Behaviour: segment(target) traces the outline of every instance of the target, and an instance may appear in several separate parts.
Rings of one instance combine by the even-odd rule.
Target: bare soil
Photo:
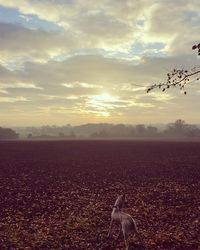
[[[0,249],[70,249],[74,250],[89,249],[113,250],[120,249],[125,249],[123,239],[116,240],[117,225],[110,240],[106,238],[110,221],[110,214],[117,195],[125,191],[126,195],[126,203],[124,211],[129,213],[136,221],[141,237],[130,237],[131,249],[191,249],[200,249],[200,142],[120,141],[6,141],[0,143]]]

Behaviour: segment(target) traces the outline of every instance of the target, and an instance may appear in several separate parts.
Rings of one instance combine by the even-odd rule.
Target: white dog
[[[113,209],[111,215],[111,221],[108,234],[107,237],[110,237],[111,232],[114,220],[115,222],[116,220],[119,224],[119,233],[117,238],[119,238],[121,231],[123,232],[124,242],[125,240],[126,249],[128,249],[128,237],[131,232],[135,234],[137,234],[138,233],[136,225],[136,223],[132,217],[129,214],[122,212],[122,208],[124,204],[125,200],[125,194],[118,196],[113,207]]]

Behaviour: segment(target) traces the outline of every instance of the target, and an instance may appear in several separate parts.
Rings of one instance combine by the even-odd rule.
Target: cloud
[[[144,27],[144,31],[141,35],[141,41],[146,43],[153,42],[161,42],[165,43],[165,52],[169,55],[182,55],[191,54],[191,48],[194,43],[199,40],[198,33],[200,26],[200,16],[199,12],[200,6],[198,1],[189,1],[183,0],[177,1],[173,1],[162,1],[158,2],[154,5],[146,18]]]
[[[135,2],[128,0],[116,0],[118,1],[103,0],[100,2],[95,2],[90,0],[80,1],[51,1],[45,0],[41,1],[21,0],[0,0],[0,5],[11,8],[15,8],[20,12],[25,15],[36,15],[41,19],[57,23],[57,24],[66,28],[67,29],[71,24],[70,22],[80,17],[80,21],[82,12],[87,15],[99,15],[99,13],[103,13],[120,21],[132,23],[137,20],[138,16],[142,15],[142,11],[147,10],[147,6],[151,5],[155,1],[149,0],[142,0]]]
[[[191,118],[189,111],[191,107],[193,116],[198,108],[199,93],[196,88],[188,87],[194,100],[187,96],[182,96],[177,90],[172,90],[166,94],[156,92],[146,95],[146,86],[166,80],[166,74],[175,67],[188,68],[199,65],[199,60],[192,54],[191,47],[195,41],[199,40],[198,34],[200,22],[200,3],[196,0],[165,1],[143,0],[138,1],[126,0],[104,0],[95,2],[91,0],[79,1],[70,0],[61,1],[0,0],[0,5],[6,8],[27,21],[25,26],[15,23],[9,19],[0,24],[0,86],[1,112],[8,118],[8,113],[12,115],[17,111],[24,117],[30,118],[32,113],[34,117],[38,117],[38,123],[44,113],[46,121],[52,123],[54,119],[59,122],[65,121],[65,116],[73,122],[79,123],[83,121],[101,121],[101,115],[107,121],[133,122],[137,120],[151,120],[171,118],[172,119],[181,113],[180,109],[184,109],[184,115]],[[109,96],[110,100],[101,100],[102,96]],[[41,29],[43,20],[48,29]],[[35,24],[31,25],[34,20]]]
[[[23,102],[27,102],[28,100],[28,99],[22,96],[18,96],[16,97],[0,97],[0,103],[10,103]]]
[[[98,55],[82,55],[68,58],[64,61],[51,61],[44,63],[29,62],[25,63],[23,70],[19,70],[11,71],[5,70],[8,78],[15,74],[15,82],[8,84],[1,84],[1,89],[7,93],[1,93],[6,101],[12,103],[17,102],[18,109],[25,112],[34,112],[34,116],[39,115],[44,111],[44,116],[63,114],[73,116],[77,116],[77,112],[90,116],[90,120],[97,116],[99,120],[101,116],[108,120],[113,116],[118,120],[119,118],[133,120],[131,113],[136,114],[140,111],[140,115],[153,114],[160,116],[160,110],[166,110],[179,101],[183,108],[185,106],[182,96],[177,97],[173,91],[169,93],[165,94],[158,92],[154,92],[148,95],[145,92],[145,86],[159,79],[164,74],[159,71],[163,67],[170,67],[174,64],[178,64],[186,59],[182,57],[172,57],[167,59],[159,58],[143,58],[138,65],[133,64],[127,60],[108,58]],[[26,99],[20,101],[14,98],[21,96]],[[80,115],[78,120],[83,119]],[[173,108],[174,113],[177,109]]]
[[[1,61],[3,62],[15,60],[18,58],[18,60],[29,60],[33,59],[39,61],[44,61],[55,55],[62,53],[65,53],[71,49],[76,47],[76,41],[70,33],[66,34],[59,32],[47,32],[43,30],[33,30],[23,27],[19,25],[13,24],[0,23],[0,43]]]
[[[99,4],[92,1],[68,1],[26,1],[0,0],[0,6],[17,9],[23,18],[30,19],[29,15],[36,15],[40,20],[50,21],[49,26],[50,28],[52,23],[62,28],[55,31],[49,28],[49,32],[39,29],[32,29],[32,25],[24,27],[15,23],[11,24],[7,23],[0,23],[0,31],[3,35],[0,41],[0,50],[3,57],[1,60],[6,62],[14,60],[16,64],[21,60],[23,62],[29,60],[35,60],[46,61],[50,58],[62,56],[69,54],[73,54],[77,51],[91,49],[103,49],[107,51],[124,51],[128,52],[131,48],[132,44],[137,40],[139,29],[137,23],[142,16],[142,12],[146,10],[146,4],[152,2],[142,0],[135,4],[131,1],[111,1],[105,0]],[[34,20],[34,16],[30,17]]]
[[[13,72],[7,69],[2,65],[0,65],[0,80],[3,82],[8,82],[12,81],[11,82],[15,81],[16,74]]]
[[[71,57],[63,61],[51,61],[44,63],[29,62],[25,63],[23,70],[10,71],[1,66],[2,74],[1,89],[7,90],[12,88],[25,89],[34,89],[42,94],[51,95],[83,95],[100,94],[104,92],[117,93],[121,95],[134,96],[138,93],[136,92],[145,93],[145,86],[151,85],[153,83],[166,80],[164,74],[177,65],[179,65],[187,67],[198,64],[198,60],[194,57],[184,57],[186,56],[163,58],[155,58],[143,57],[138,65],[136,65],[131,62],[132,61],[112,58],[108,58],[98,55],[82,55]],[[13,79],[13,83],[7,83]]]
[[[116,18],[112,16],[106,14],[102,12],[92,13],[88,13],[80,14],[79,17],[72,22],[72,27],[79,32],[79,36],[83,38],[83,46],[110,49],[114,49],[118,48],[124,49],[126,45],[129,49],[133,38],[133,33],[132,26],[125,22],[123,22]]]
[[[67,56],[92,50],[97,52],[101,50],[108,54],[120,57],[120,53],[125,52],[127,58],[134,58],[135,51],[131,49],[137,44],[146,45],[159,42],[162,42],[163,48],[156,47],[142,50],[140,56],[150,53],[151,55],[160,52],[173,55],[189,54],[192,42],[198,40],[198,35],[200,15],[198,14],[199,5],[197,1],[186,1],[182,0],[181,3],[172,1],[150,1],[142,0],[135,2],[127,0],[123,1],[119,0],[115,1],[105,0],[99,4],[92,1],[36,1],[0,0],[0,5],[9,8],[14,8],[18,10],[20,15],[29,18],[29,15],[35,15],[41,20],[49,21],[49,27],[51,27],[51,23],[61,27],[58,31],[52,30],[47,31],[25,27],[16,24],[0,23],[0,32],[4,35],[0,37],[1,62],[8,67],[10,66],[23,67],[24,61],[33,60],[44,62],[54,58],[60,60],[64,60]]]

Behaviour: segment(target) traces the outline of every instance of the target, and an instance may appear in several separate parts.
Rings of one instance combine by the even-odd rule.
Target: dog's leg
[[[123,232],[125,245],[126,249],[127,250],[129,249],[128,238],[128,234],[125,232]]]
[[[135,221],[133,219],[133,232],[136,237],[138,237],[138,238],[142,243],[142,239],[141,235],[138,231],[137,226]]]
[[[126,250],[129,248],[128,239],[128,231],[127,231],[125,226],[123,225],[122,224],[122,229],[124,238],[125,246],[126,246]]]
[[[107,235],[107,238],[111,237],[110,236],[113,224],[113,219],[111,219],[110,226],[109,227],[109,231]]]
[[[117,237],[117,241],[119,239],[122,231],[121,222],[119,225],[119,231]]]

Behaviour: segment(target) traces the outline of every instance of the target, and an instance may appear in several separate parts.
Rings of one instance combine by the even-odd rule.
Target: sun
[[[111,95],[108,93],[102,93],[102,94],[90,96],[87,102],[88,109],[92,110],[91,111],[91,112],[96,113],[97,116],[108,117],[111,115],[111,109],[112,111],[115,107],[115,103],[119,100],[119,97]]]
[[[115,96],[113,96],[108,93],[104,93],[99,95],[94,95],[92,98],[93,101],[100,102],[104,102],[108,104],[108,103],[112,103],[117,101],[119,98]]]

